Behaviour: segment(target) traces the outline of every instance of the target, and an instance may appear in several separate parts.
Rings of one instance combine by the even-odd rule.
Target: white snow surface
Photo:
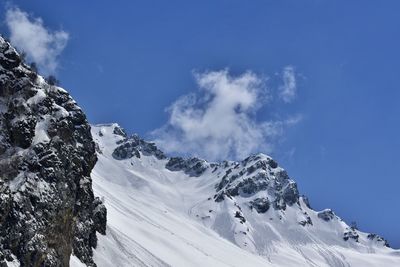
[[[108,266],[172,266],[176,267],[203,266],[356,266],[364,267],[373,266],[400,266],[400,251],[385,247],[381,241],[368,239],[366,233],[355,230],[359,237],[358,243],[354,239],[343,240],[343,232],[350,227],[337,216],[328,222],[318,218],[318,213],[306,206],[301,198],[300,203],[281,210],[270,209],[265,213],[258,213],[246,205],[250,200],[246,197],[225,198],[222,202],[215,202],[212,197],[216,192],[215,185],[222,181],[218,174],[225,172],[221,164],[218,170],[213,172],[211,167],[198,177],[189,176],[182,171],[171,171],[165,168],[168,159],[160,160],[153,156],[143,155],[123,160],[115,160],[111,154],[117,146],[116,142],[120,141],[124,137],[112,133],[117,124],[93,125],[92,132],[95,142],[99,145],[98,161],[92,172],[94,194],[103,199],[107,209],[107,232],[105,236],[98,234],[98,244],[94,252],[94,260],[99,267]],[[246,220],[244,224],[234,217],[239,205]],[[312,219],[312,225],[302,226],[299,222],[304,220],[307,215]],[[71,266],[81,266],[77,257],[71,257]],[[261,192],[250,198],[259,197],[267,192]]]

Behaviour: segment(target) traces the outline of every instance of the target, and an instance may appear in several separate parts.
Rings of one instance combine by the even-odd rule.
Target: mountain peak
[[[194,157],[187,158],[166,156],[154,143],[145,141],[137,135],[126,137],[113,133],[113,127],[106,130],[104,136],[99,136],[102,126],[93,126],[92,131],[95,140],[106,153],[99,154],[100,166],[95,171],[98,183],[98,193],[108,195],[102,188],[114,186],[122,201],[125,190],[127,199],[134,199],[135,205],[145,205],[143,209],[151,209],[145,216],[147,220],[154,215],[157,222],[165,220],[173,224],[170,216],[182,216],[182,222],[197,230],[198,224],[202,225],[201,232],[213,231],[242,249],[257,255],[268,255],[273,258],[273,262],[280,262],[278,258],[289,251],[299,258],[296,262],[308,262],[304,255],[312,257],[314,262],[319,262],[321,266],[330,266],[333,261],[346,265],[341,255],[355,253],[365,253],[372,250],[384,253],[387,244],[383,238],[375,235],[364,233],[345,223],[329,209],[318,212],[311,209],[308,198],[300,195],[296,182],[269,156],[261,153],[252,155],[241,161],[232,161],[210,162]],[[326,253],[333,256],[329,260],[312,249],[316,243]],[[101,175],[111,169],[117,174],[113,175],[114,183]],[[110,210],[115,205],[131,205],[128,201],[124,204],[119,201],[109,206]],[[215,253],[200,244],[195,244],[211,254]],[[163,242],[170,244],[170,233]],[[177,229],[185,228],[178,222],[174,222],[178,225]],[[178,237],[183,233],[171,230]],[[129,215],[119,214],[131,221]],[[120,223],[118,221],[110,221],[111,225]],[[310,251],[306,250],[307,244],[311,244]],[[279,250],[279,257],[272,251]],[[149,201],[156,206],[150,208]],[[135,227],[143,229],[141,223]],[[137,216],[144,216],[141,211]],[[288,247],[284,244],[293,244]],[[140,210],[135,206],[134,210]]]

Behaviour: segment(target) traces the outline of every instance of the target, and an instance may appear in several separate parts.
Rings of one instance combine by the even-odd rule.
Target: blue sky
[[[128,130],[149,138],[154,138],[154,129],[164,131],[156,137],[165,139],[165,128],[178,127],[171,122],[171,110],[177,102],[189,94],[196,94],[195,107],[179,106],[180,111],[205,111],[204,105],[222,102],[212,102],[224,88],[207,85],[199,89],[205,74],[220,74],[227,69],[228,88],[249,71],[260,85],[244,87],[257,98],[249,101],[250,106],[246,109],[242,98],[237,100],[245,118],[244,124],[262,136],[258,149],[272,154],[298,183],[301,192],[307,195],[315,209],[331,208],[346,221],[356,221],[362,230],[383,235],[394,247],[400,247],[399,211],[400,201],[400,160],[398,154],[400,150],[400,92],[399,88],[400,52],[400,20],[398,13],[400,5],[399,1],[327,1],[323,0],[285,1],[95,1],[40,1],[13,1],[1,5],[1,32],[10,36],[10,30],[5,21],[7,8],[16,6],[33,17],[42,17],[43,26],[52,31],[64,32],[68,36],[58,36],[58,41],[65,46],[53,49],[55,64],[43,63],[49,72],[53,71],[85,111],[91,123],[118,122]],[[289,67],[293,70],[295,96],[285,102],[280,93],[284,85],[284,70]],[[186,143],[203,141],[211,132],[205,132],[202,138],[192,139],[198,128],[191,128],[182,134],[172,131],[174,141],[184,137]],[[276,136],[259,128],[269,122],[280,123]],[[193,146],[185,154],[203,154],[212,152]],[[213,121],[201,119],[201,124],[212,125]],[[223,111],[217,122],[226,122]],[[217,146],[224,137],[217,135],[215,140]],[[228,147],[226,151],[236,153]]]

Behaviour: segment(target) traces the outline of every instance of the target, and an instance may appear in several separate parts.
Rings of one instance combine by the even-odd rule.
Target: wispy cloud
[[[286,66],[283,70],[282,76],[283,80],[283,84],[279,87],[279,95],[282,100],[287,103],[289,103],[293,101],[296,96],[296,93],[297,89],[295,71],[293,66]]]
[[[234,77],[229,74],[227,70],[222,70],[195,74],[196,81],[200,90],[197,94],[184,95],[171,105],[167,110],[170,114],[168,123],[152,133],[156,143],[168,152],[199,156],[210,160],[231,159],[240,159],[256,152],[270,152],[276,139],[282,135],[286,127],[298,122],[299,117],[278,121],[256,121],[256,113],[260,107],[266,103],[268,98],[268,91],[265,86],[265,80],[252,72],[247,72],[241,75]]]
[[[7,10],[6,15],[6,25],[8,26],[10,33],[10,40],[18,49],[26,53],[29,59],[37,63],[40,70],[46,74],[54,73],[57,67],[58,63],[57,59],[58,57],[65,47],[69,38],[69,34],[63,30],[55,31],[51,31],[45,27],[41,18],[35,18],[30,16],[25,12],[16,7],[12,7]]]

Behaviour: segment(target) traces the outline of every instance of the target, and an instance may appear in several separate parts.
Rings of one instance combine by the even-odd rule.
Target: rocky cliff
[[[94,197],[90,173],[97,160],[94,143],[91,136],[90,127],[84,114],[67,92],[59,87],[48,84],[45,80],[23,63],[19,53],[6,41],[0,37],[0,243],[0,267],[13,261],[23,266],[68,266],[71,253],[90,266],[95,266],[92,257],[92,249],[97,244],[96,231],[105,235],[106,209],[99,199]]]

